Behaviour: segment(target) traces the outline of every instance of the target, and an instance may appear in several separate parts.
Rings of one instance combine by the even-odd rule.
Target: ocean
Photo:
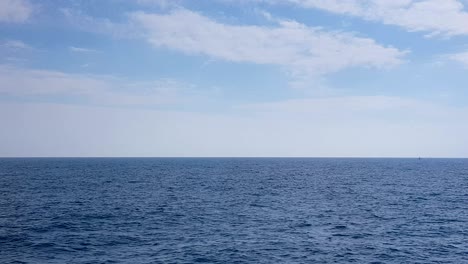
[[[468,263],[468,159],[346,159],[322,158],[22,158],[0,159],[0,263],[353,263]]]

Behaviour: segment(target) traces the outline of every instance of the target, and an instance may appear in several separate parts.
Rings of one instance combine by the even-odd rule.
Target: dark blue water
[[[457,159],[176,159],[0,159],[0,263],[275,263],[468,263],[468,160]]]

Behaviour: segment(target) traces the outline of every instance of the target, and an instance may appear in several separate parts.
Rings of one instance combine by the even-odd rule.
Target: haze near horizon
[[[468,0],[339,1],[299,0],[208,0],[204,1],[130,0],[77,1],[51,0],[2,0],[0,7],[0,157],[97,156],[224,157],[468,157]]]

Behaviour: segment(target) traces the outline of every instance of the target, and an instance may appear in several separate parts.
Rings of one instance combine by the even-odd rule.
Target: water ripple
[[[147,159],[0,159],[0,263],[468,263],[468,161],[453,159]]]

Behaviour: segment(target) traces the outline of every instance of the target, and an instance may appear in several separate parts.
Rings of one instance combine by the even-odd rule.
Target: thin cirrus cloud
[[[71,46],[69,48],[70,51],[78,53],[95,53],[99,52],[98,50],[86,48]]]
[[[9,40],[0,41],[0,63],[18,64],[22,64],[27,61],[30,54],[36,50],[35,48],[19,40],[11,39]]]
[[[87,15],[78,10],[67,8],[61,8],[60,11],[69,24],[73,27],[80,30],[93,33],[105,35],[110,35],[116,38],[137,38],[141,37],[140,29],[136,27],[130,22],[115,22],[108,18],[99,18]]]
[[[468,35],[468,12],[465,11],[463,3],[457,0],[381,0],[377,1],[371,0],[288,0],[288,2],[304,8],[311,8],[323,10],[334,13],[347,15],[362,18],[366,20],[380,22],[389,25],[393,25],[401,27],[409,31],[415,31],[428,32],[428,36],[441,35],[445,36],[462,35]],[[265,2],[276,3],[281,3],[280,1],[272,0],[265,0]]]
[[[196,101],[204,100],[207,96],[202,91],[197,91],[193,85],[169,79],[164,79],[147,82],[133,82],[123,79],[111,76],[76,74],[65,73],[59,71],[27,69],[13,66],[4,65],[0,65],[0,94],[14,96],[23,98],[40,97],[50,98],[57,97],[63,97],[78,101],[82,104],[87,104],[107,106],[146,106],[151,107],[178,106],[192,103]]]
[[[26,0],[2,0],[0,3],[0,22],[9,23],[21,23],[25,22],[29,19],[33,12],[33,5]]]
[[[179,0],[136,0],[136,3],[140,5],[147,6],[158,6],[162,8],[164,8],[176,5],[178,4]]]
[[[464,52],[458,53],[447,55],[448,59],[455,61],[462,64],[463,65],[468,68],[468,51]]]
[[[195,12],[183,9],[178,9],[166,14],[154,14],[138,12],[131,14],[132,23],[142,27],[149,42],[156,47],[163,47],[179,51],[188,54],[202,54],[213,58],[227,61],[277,65],[282,66],[295,75],[321,75],[336,72],[346,68],[359,66],[381,68],[388,68],[402,63],[406,52],[393,47],[384,46],[377,43],[372,39],[355,36],[354,34],[342,32],[330,32],[314,27],[310,27],[295,21],[279,21],[275,27],[244,25],[231,25],[221,23]]]
[[[0,43],[0,47],[7,49],[16,50],[20,50],[31,49],[31,47],[27,44],[22,41],[18,40],[7,40],[2,43]]]

